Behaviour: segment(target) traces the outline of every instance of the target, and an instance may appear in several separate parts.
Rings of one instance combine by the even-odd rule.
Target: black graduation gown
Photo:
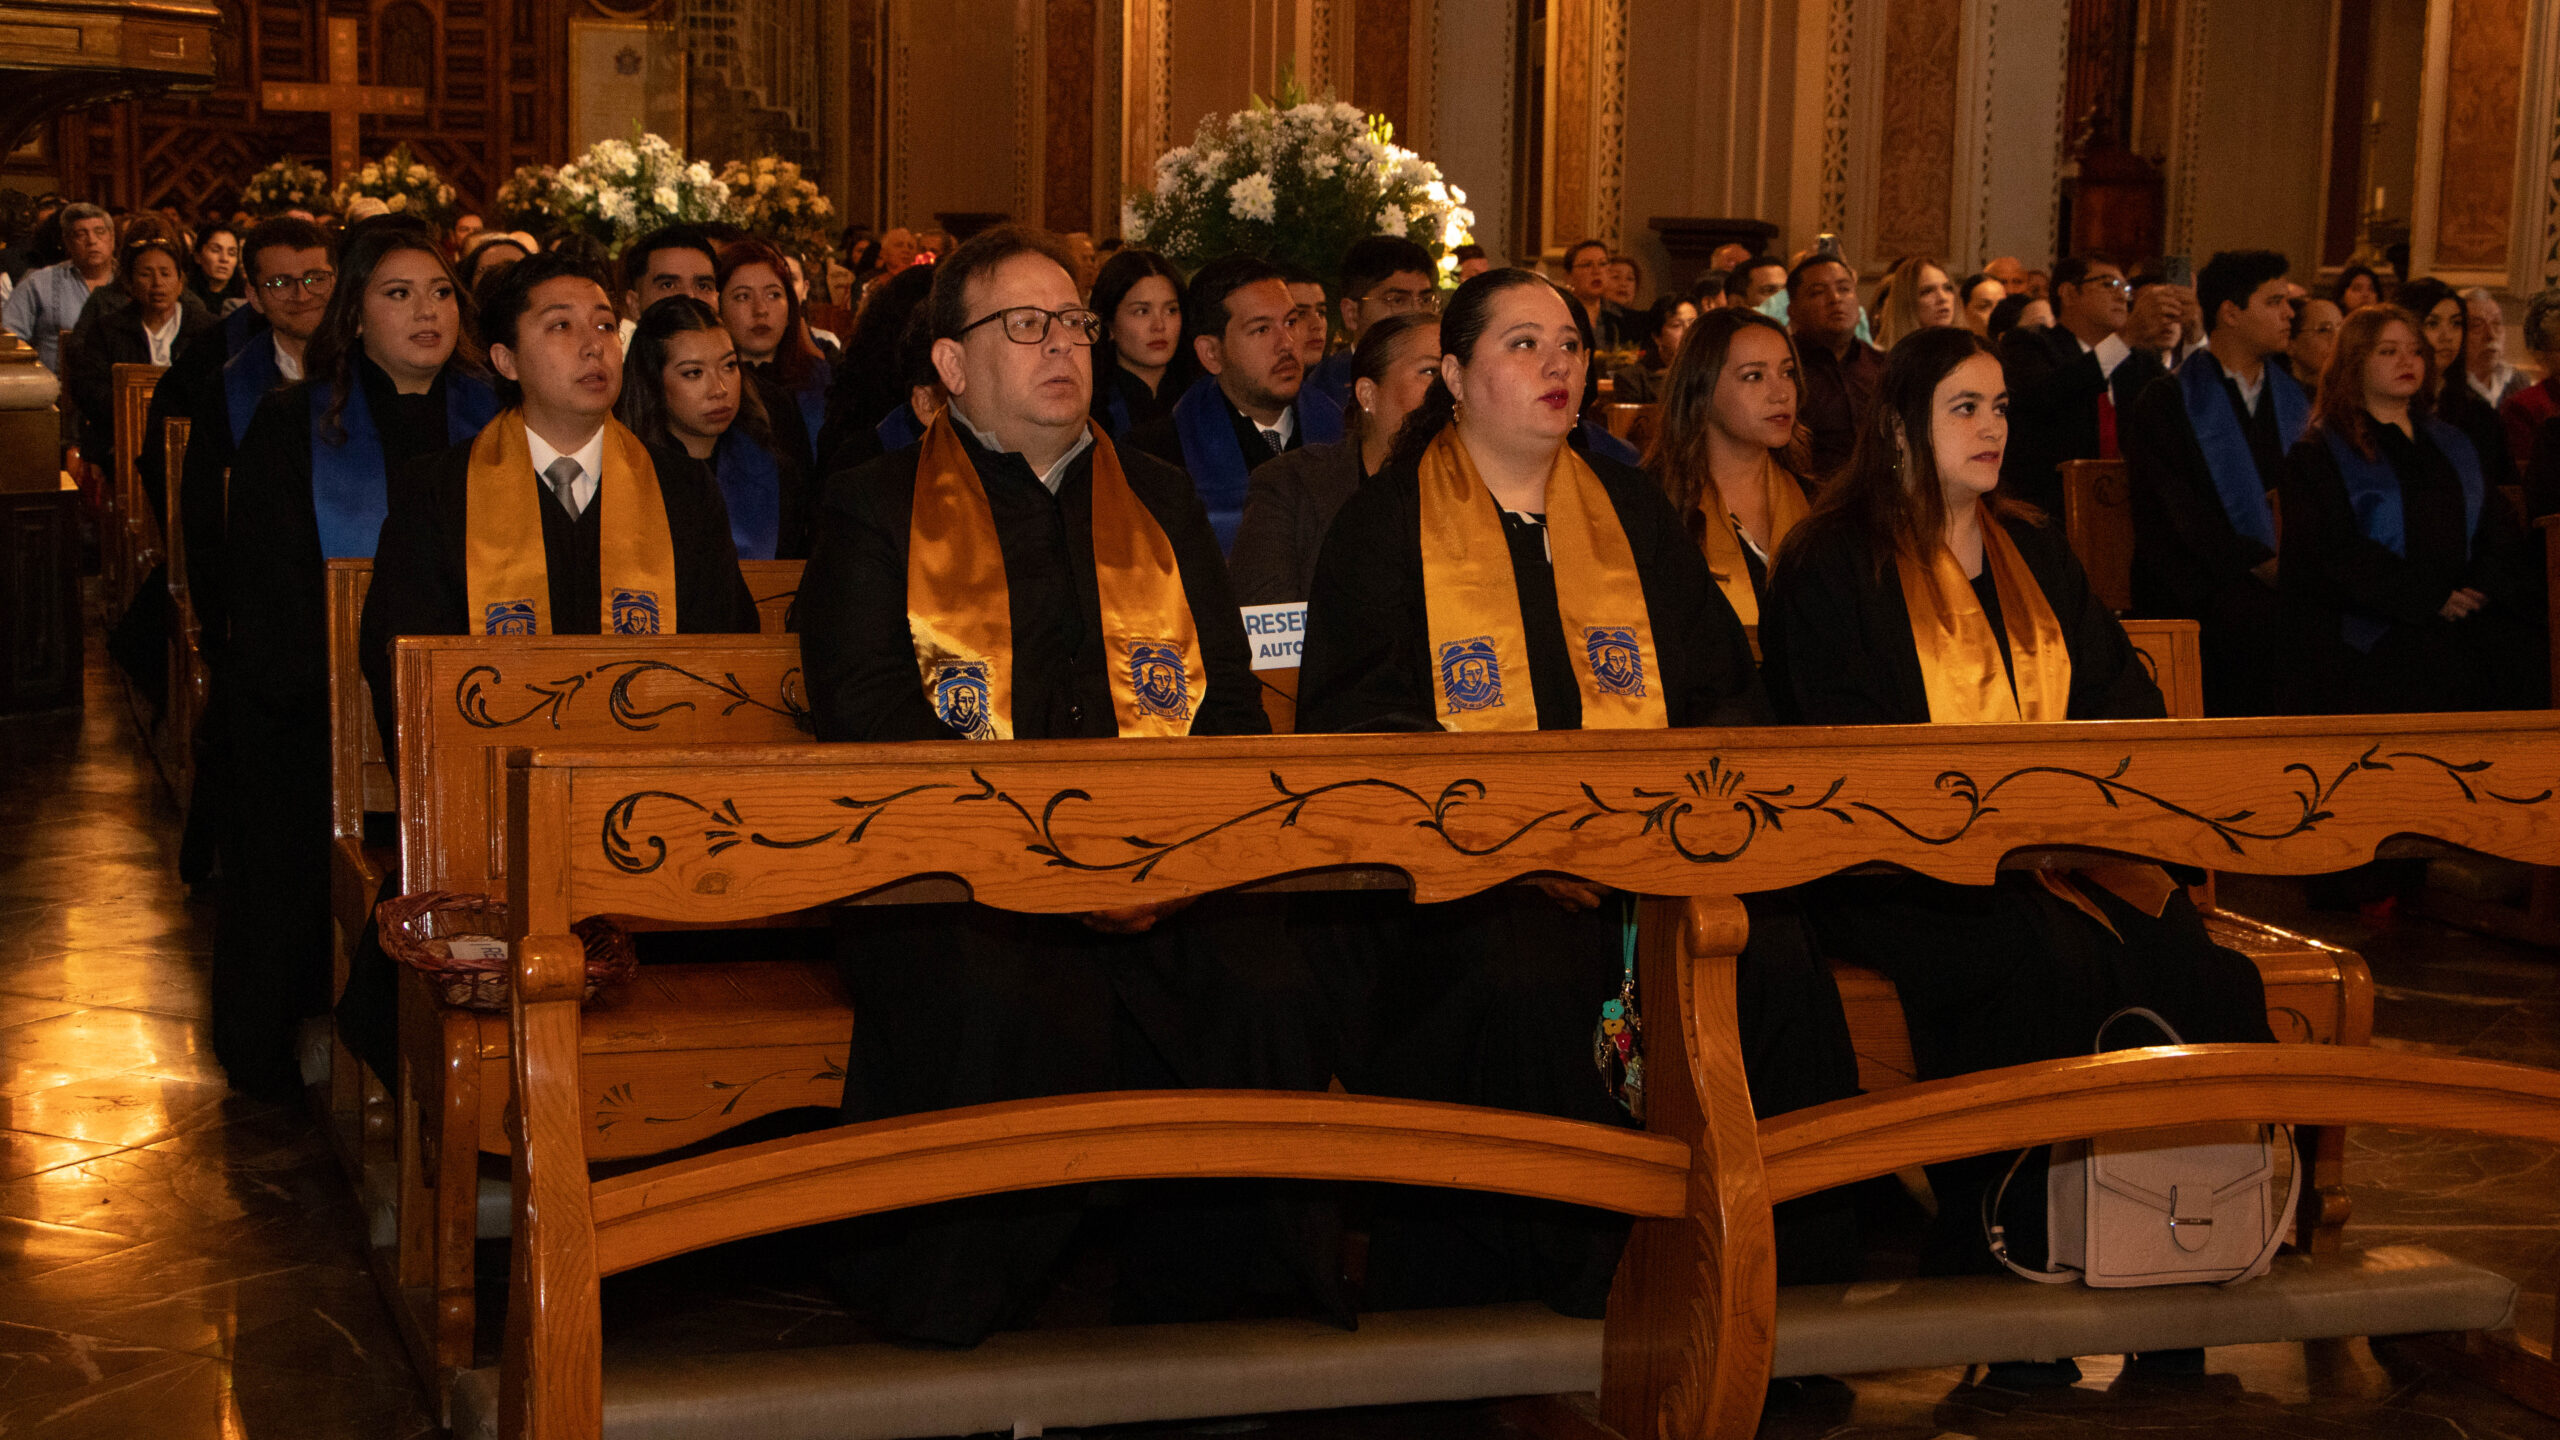
[[[843,1115],[857,1122],[969,1104],[1100,1090],[1185,1087],[1323,1089],[1332,1071],[1311,983],[1270,902],[1209,896],[1137,936],[1102,935],[1073,916],[1015,914],[976,904],[846,910],[837,935],[857,1016]],[[796,612],[819,737],[828,741],[955,740],[920,687],[906,608],[908,548],[919,447],[904,447],[830,485]],[[1013,724],[1019,738],[1112,737],[1116,732],[1091,546],[1091,450],[1073,461],[1053,497],[1018,454],[988,452],[963,425],[959,441],[983,478],[1005,563],[1014,641]],[[931,1207],[874,1224],[840,1276],[890,1332],[962,1345],[1023,1319],[1038,1300],[1087,1203],[1081,1189],[1066,1188]],[[1115,1302],[1123,1318],[1207,1318],[1222,1313],[1257,1262],[1288,1271],[1330,1305],[1336,1254],[1316,1206],[1272,1205],[1257,1217],[1234,1185],[1151,1186],[1130,1210]],[[1130,485],[1170,539],[1191,605],[1205,678],[1192,734],[1259,734],[1268,730],[1237,609],[1205,514],[1184,474],[1122,447],[1118,455]],[[1275,1222],[1297,1238],[1269,1244]]]
[[[361,658],[388,756],[395,753],[394,642],[399,636],[472,634],[466,561],[469,443],[446,447],[394,484],[361,623]],[[650,447],[673,544],[677,632],[696,634],[756,634],[760,616],[738,568],[725,504],[707,467],[677,448]],[[600,492],[573,523],[545,488],[536,507],[542,518],[552,634],[600,634],[603,496]]]
[[[771,424],[778,452],[796,466],[801,477],[818,474],[817,441],[811,434],[800,407],[798,395],[783,383],[777,361],[743,364],[740,369],[756,387]],[[791,503],[786,496],[786,517]]]
[[[286,386],[262,400],[234,460],[222,546],[229,639],[219,677],[223,695],[213,711],[226,732],[227,767],[236,793],[259,801],[236,807],[222,847],[225,869],[212,979],[214,1049],[237,1089],[281,1094],[299,1087],[293,1049],[297,1021],[326,1008],[329,983],[329,735],[325,568],[313,495],[309,384]],[[399,395],[382,371],[359,357],[358,370],[392,475],[448,444],[445,381],[423,395]]]
[[[2161,1013],[2189,1043],[2271,1041],[2259,973],[2245,957],[2211,943],[2183,891],[2155,919],[2094,886],[2084,887],[2109,916],[2114,934],[2025,875],[2013,873],[1988,886],[1959,885],[1915,876],[1838,877],[1807,887],[1805,906],[1827,954],[1877,969],[1898,989],[1922,1080],[2091,1051],[2099,1024],[2121,1007],[2140,1004]],[[1929,719],[1924,681],[1901,588],[1891,565],[1879,572],[1857,537],[1815,522],[1792,531],[1775,568],[1760,631],[1765,674],[1781,718],[1791,723],[1823,725],[1917,724]],[[2068,714],[2074,720],[2159,718],[2166,706],[2121,627],[2094,596],[2058,525],[2003,521],[2060,623],[2073,668]],[[1978,1195],[2009,1159],[2003,1154],[1931,1168],[1941,1216],[1929,1263],[1939,1269],[1988,1267],[1978,1219]],[[1997,598],[1987,566],[1975,587],[2007,654]]]
[[[1296,923],[1344,1029],[1344,1082],[1355,1090],[1548,1114],[1602,1124],[1630,1123],[1601,1085],[1590,1055],[1600,1005],[1618,994],[1623,980],[1622,900],[1570,913],[1531,886],[1507,886],[1427,907],[1398,896],[1304,902]],[[1420,510],[1415,469],[1391,464],[1345,503],[1322,544],[1312,589],[1297,714],[1302,732],[1437,730],[1420,547]],[[1383,1308],[1537,1298],[1569,1314],[1600,1314],[1627,1225],[1605,1213],[1452,1191],[1391,1200],[1371,1246],[1370,1302]],[[1695,542],[1649,476],[1604,458],[1591,459],[1627,535],[1645,597],[1671,726],[1767,724],[1768,712],[1741,625],[1708,574]],[[1738,974],[1745,1061],[1759,1114],[1771,1115],[1856,1093],[1855,1063],[1837,994],[1787,896],[1748,897],[1753,933]],[[1581,703],[1540,523],[1504,517],[1541,730],[1580,729]],[[1856,1261],[1835,1230],[1828,1245],[1782,1242],[1781,1268],[1789,1282],[1827,1278],[1819,1262]]]
[[[2120,426],[2134,535],[2132,578],[2134,612],[2147,617],[2191,619],[2200,624],[2206,711],[2215,717],[2332,713],[2346,658],[2334,613],[2311,603],[2301,592],[2263,581],[2253,571],[2277,552],[2237,529],[2228,516],[2196,434],[2180,379],[2169,374],[2147,385]],[[2225,377],[2219,387],[2240,422],[2264,488],[2274,489],[2283,469],[2283,447],[2273,400],[2263,387],[2254,414],[2243,404],[2236,383]]]
[[[2100,458],[2102,447],[2101,396],[2107,397],[2117,413],[2120,448],[2123,425],[2144,390],[2168,372],[2156,355],[2136,350],[2109,375],[2073,333],[2057,325],[2049,330],[2013,329],[2000,343],[1999,352],[2010,394],[2011,433],[2002,468],[2001,492],[2060,516],[2062,500],[2059,466],[2066,460]]]
[[[1178,367],[1168,366],[1161,386],[1151,389],[1142,378],[1116,362],[1097,366],[1091,412],[1095,421],[1116,438],[1167,415],[1181,391],[1174,382]]]
[[[1171,392],[1152,420],[1133,424],[1121,442],[1123,452],[1134,449],[1150,455],[1178,469],[1185,467],[1181,438],[1173,406],[1181,397],[1181,392]],[[1277,455],[1302,448],[1306,442],[1306,425],[1302,414],[1291,428],[1287,441],[1275,452],[1259,427],[1221,393],[1220,397],[1249,471]]]
[[[2280,485],[2285,523],[2284,583],[2320,606],[2388,622],[2388,628],[2368,651],[2350,654],[2341,701],[2350,713],[2409,713],[2544,707],[2549,699],[2549,652],[2542,548],[2494,488],[2498,475],[2483,456],[2484,492],[2476,525],[2466,537],[2463,492],[2453,465],[2422,430],[2416,440],[2394,426],[2374,423],[2369,429],[2401,485],[2407,554],[2396,555],[2361,531],[2334,453],[2316,429],[2294,445]],[[2445,621],[2438,612],[2453,589],[2478,588],[2492,597],[2488,607],[2460,621]]]

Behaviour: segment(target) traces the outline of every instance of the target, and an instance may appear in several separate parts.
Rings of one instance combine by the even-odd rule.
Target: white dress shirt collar
[[[570,488],[582,515],[593,503],[600,488],[600,475],[604,449],[604,427],[600,425],[597,431],[576,451],[567,455],[578,463],[581,472]],[[533,470],[548,491],[547,472],[550,466],[565,454],[528,427],[527,436]]]

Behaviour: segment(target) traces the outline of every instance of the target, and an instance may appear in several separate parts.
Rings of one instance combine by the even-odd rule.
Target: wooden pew
[[[139,461],[151,397],[167,367],[145,364],[119,363],[111,368],[112,430],[115,453],[111,458],[110,478],[105,497],[105,522],[101,531],[102,592],[110,614],[121,614],[152,567],[160,562],[160,525],[139,482]]]
[[[2073,460],[2062,463],[2064,524],[2069,545],[2080,561],[2100,602],[2120,615],[2133,608],[2131,581],[2134,540],[2126,465],[2122,460]]]
[[[1897,728],[518,752],[508,770],[510,939],[515,942],[516,1220],[506,1362],[496,1402],[504,1434],[562,1440],[602,1433],[600,1277],[732,1239],[939,1200],[1084,1181],[1224,1175],[1447,1184],[1597,1205],[1637,1217],[1599,1348],[1600,1436],[1750,1436],[1791,1324],[1864,1305],[1774,1288],[1770,1204],[1933,1160],[2154,1124],[2161,1119],[2399,1124],[2560,1142],[2560,1073],[2336,1045],[2167,1047],[2053,1061],[1894,1089],[1753,1123],[1731,988],[1748,921],[1734,897],[1874,862],[1976,884],[2019,851],[2081,848],[2262,873],[2319,873],[2356,861],[2393,834],[2419,831],[2521,860],[2560,861],[2560,717],[2521,715]],[[956,876],[983,903],[1046,913],[1155,901],[1349,866],[1397,869],[1430,901],[1537,873],[1566,873],[1649,895],[1638,942],[1648,1025],[1648,1132],[1375,1097],[1259,1092],[1122,1093],[1015,1102],[836,1128],[593,1179],[578,1032],[583,955],[568,926],[587,914],[737,924],[928,875]],[[1269,1375],[1247,1344],[1189,1372],[1130,1370],[1128,1332],[1084,1352],[1155,1385],[1048,1385],[1043,1410],[981,1414],[987,1369],[962,1355],[885,1370],[908,1403],[921,1371],[944,1382],[938,1428],[870,1429],[869,1396],[830,1395],[851,1436],[1180,1418],[1302,1405],[1497,1394],[1545,1371],[1469,1369],[1463,1340],[1385,1374],[1345,1356],[1402,1355],[1410,1316],[1325,1344],[1333,1387]],[[2397,1251],[2387,1259],[2293,1257],[2249,1287],[2137,1295],[2093,1309],[2177,1314],[2186,1344],[2495,1325],[2514,1287],[2478,1271]],[[1899,1295],[2050,1310],[2054,1288],[1958,1280],[1898,1286]],[[764,1391],[729,1387],[707,1410],[749,1430]],[[2122,1349],[2069,1324],[2006,1345]],[[2327,1297],[2252,1338],[2248,1307]],[[2407,1287],[2419,1268],[2461,1282],[2422,1301]],[[1971,1327],[1941,1322],[1917,1338],[1961,1349]]]
[[[209,702],[210,678],[202,648],[202,633],[187,577],[184,526],[173,519],[165,528],[165,557],[171,624],[166,680],[167,702],[160,720],[158,745],[178,803],[183,809],[192,802],[196,732]],[[169,516],[179,516],[183,463],[191,431],[191,419],[176,415],[165,419],[164,437],[166,506]]]
[[[1655,404],[1606,403],[1598,407],[1602,423],[1609,433],[1627,442],[1641,452],[1648,447],[1658,426],[1660,406]]]
[[[796,640],[787,636],[675,636],[639,641],[615,637],[412,637],[398,641],[400,890],[503,894],[506,825],[499,755],[531,742],[601,744],[725,739],[776,742],[806,739]],[[837,1104],[852,1016],[831,965],[762,961],[715,965],[652,965],[587,1008],[582,1038],[592,1090],[585,1101],[598,1158],[644,1155],[688,1144],[781,1109]],[[473,1252],[479,1206],[479,1156],[506,1153],[509,1037],[505,1017],[443,1006],[421,976],[400,976],[400,1087],[396,1125],[396,1232],[378,1265],[420,1372],[437,1388],[470,1362],[475,1310]]]
[[[740,570],[759,609],[760,628],[764,634],[785,634],[805,562],[800,560],[740,561]]]

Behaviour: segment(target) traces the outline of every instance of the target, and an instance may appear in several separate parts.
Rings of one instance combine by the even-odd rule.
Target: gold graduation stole
[[[1421,555],[1438,718],[1450,730],[1536,730],[1538,724],[1519,598],[1501,513],[1452,425],[1432,441],[1419,466]],[[1667,728],[1668,718],[1649,615],[1628,540],[1598,475],[1568,446],[1560,446],[1546,486],[1546,534],[1568,651],[1576,656],[1583,729]]]
[[[1759,624],[1758,598],[1751,583],[1747,559],[1736,524],[1710,476],[1698,500],[1703,519],[1702,550],[1711,574],[1743,625],[1750,627]],[[1770,533],[1767,554],[1773,557],[1785,536],[1811,511],[1800,485],[1771,459],[1764,459],[1762,478]]]
[[[548,575],[540,506],[557,503],[533,469],[523,411],[509,408],[488,425],[472,443],[467,469],[465,558],[468,606],[479,634],[534,635],[554,633],[548,609]],[[601,610],[607,633],[622,635],[673,633],[678,627],[673,543],[655,468],[646,446],[628,429],[608,417],[604,430],[603,469],[594,503],[602,505],[600,545]]]
[[[2003,665],[1998,638],[1954,554],[1941,540],[1926,561],[1905,552],[1896,555],[1896,567],[1910,617],[1932,723],[2038,722],[2067,720],[2072,660],[2057,616],[2016,546],[1987,506],[1979,514],[1985,565],[1991,572],[2009,646],[2009,665]],[[2115,926],[2080,886],[2092,882],[2157,919],[2178,886],[2159,866],[2131,862],[2078,863],[2071,871],[2036,871],[2043,887],[2113,932]]]
[[[907,617],[923,687],[939,718],[969,739],[1013,739],[1011,684],[1013,664],[1008,583],[991,507],[946,406],[924,434],[914,488],[907,576]],[[1101,619],[1118,734],[1123,738],[1189,734],[1202,684],[1196,627],[1169,538],[1129,485],[1109,438],[1097,430],[1092,438],[1092,539]]]

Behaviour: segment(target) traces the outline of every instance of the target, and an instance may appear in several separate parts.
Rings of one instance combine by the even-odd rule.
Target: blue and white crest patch
[[[1490,636],[1446,642],[1438,650],[1438,665],[1443,689],[1450,711],[1459,712],[1498,708],[1505,704],[1501,662]]]
[[[1584,630],[1587,659],[1600,694],[1641,697],[1647,694],[1642,651],[1631,627],[1589,627]]]

